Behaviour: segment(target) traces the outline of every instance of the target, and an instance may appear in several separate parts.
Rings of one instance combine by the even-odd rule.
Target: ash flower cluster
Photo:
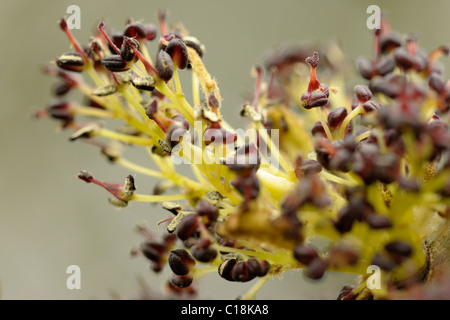
[[[168,266],[174,273],[165,286],[168,295],[191,296],[197,292],[197,279],[213,271],[226,281],[240,282],[255,281],[255,285],[240,298],[251,299],[267,280],[288,270],[303,269],[306,277],[319,280],[327,270],[361,274],[361,283],[355,287],[345,286],[339,299],[393,298],[405,295],[425,282],[445,277],[448,268],[440,262],[442,235],[447,234],[450,198],[450,133],[448,127],[450,103],[450,82],[444,81],[444,71],[437,58],[449,54],[449,47],[443,46],[426,55],[413,36],[403,37],[391,30],[386,20],[374,35],[374,57],[357,60],[357,71],[363,79],[355,88],[346,88],[344,81],[350,69],[338,48],[332,45],[322,48],[288,46],[275,48],[267,53],[264,68],[258,65],[254,70],[256,80],[253,99],[236,112],[247,118],[252,133],[242,137],[222,117],[222,99],[216,80],[210,75],[202,61],[206,47],[179,24],[168,27],[165,11],[160,11],[158,26],[128,20],[124,30],[114,33],[102,22],[87,45],[82,47],[70,32],[63,18],[59,23],[75,50],[60,56],[43,71],[59,80],[53,91],[58,99],[45,109],[36,112],[37,117],[50,117],[59,121],[64,129],[73,131],[69,140],[83,141],[99,148],[108,161],[138,173],[161,180],[152,194],[140,194],[132,174],[127,177],[124,184],[105,182],[82,170],[78,176],[81,180],[98,185],[112,194],[111,203],[124,208],[130,201],[157,202],[173,216],[160,222],[167,224],[167,234],[159,236],[145,226],[137,226],[145,240],[132,253],[148,258],[155,273]],[[121,150],[130,145],[145,148],[158,169],[150,169],[125,158]],[[365,282],[369,265],[377,265],[383,272],[381,289],[369,289]],[[174,154],[191,164],[194,179],[180,174],[174,164]],[[191,73],[192,102],[186,100],[178,72]],[[115,129],[108,129],[101,120],[120,119],[124,125]],[[328,245],[319,251],[314,245],[316,238],[326,239]],[[82,92],[83,102],[68,99],[71,91]],[[212,146],[218,161],[205,162],[204,153],[211,153]]]

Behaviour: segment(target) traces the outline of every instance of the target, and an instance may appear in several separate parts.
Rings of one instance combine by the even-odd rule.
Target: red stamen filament
[[[110,38],[106,33],[104,29],[104,24],[105,23],[101,22],[98,27],[98,29],[100,32],[108,42],[112,48],[113,48],[116,53],[120,55],[120,51]]]
[[[82,56],[85,61],[88,61],[88,59],[84,51],[67,26],[67,24],[64,18],[62,18],[60,22],[60,26],[61,28],[66,34],[69,39],[69,40],[74,47],[75,50]]]

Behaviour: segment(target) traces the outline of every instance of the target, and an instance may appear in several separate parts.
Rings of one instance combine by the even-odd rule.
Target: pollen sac
[[[221,105],[220,104],[219,100],[218,100],[214,91],[211,91],[208,97],[208,105],[212,108],[220,108]]]
[[[67,125],[73,122],[74,118],[73,111],[69,103],[68,103],[64,101],[56,101],[48,106],[46,110],[47,114],[54,119],[61,120],[63,123],[63,125]]]
[[[367,101],[362,104],[362,107],[366,113],[368,113],[379,110],[381,108],[381,104],[378,102],[371,100]]]
[[[363,103],[371,99],[372,97],[372,93],[368,87],[366,86],[358,85],[354,87],[355,94],[356,96],[359,101],[359,102]]]
[[[178,249],[170,251],[168,262],[170,267],[174,274],[181,276],[187,275],[190,271],[191,268],[195,265],[195,261],[186,250],[182,249]]]
[[[119,55],[112,55],[102,59],[101,64],[107,69],[112,72],[121,72],[129,70],[130,68],[127,62]]]
[[[344,286],[341,290],[337,298],[337,300],[353,300],[357,297],[356,296],[353,292],[353,291],[355,288],[351,286]]]
[[[173,275],[171,279],[170,278],[170,283],[179,288],[185,288],[189,287],[192,283],[193,282],[193,278],[191,276],[187,275],[182,276],[178,275]]]
[[[317,90],[310,93],[311,92],[306,92],[302,95],[301,100],[302,102],[302,106],[307,109],[312,109],[312,108],[325,106],[328,102],[328,96],[326,93],[319,90]]]
[[[258,197],[260,189],[260,184],[258,179],[253,170],[249,175],[241,176],[236,177],[232,182],[232,186],[238,190],[244,197],[246,200],[250,200],[255,199]]]
[[[99,130],[100,126],[99,124],[95,123],[91,124],[88,124],[82,127],[75,132],[69,137],[69,141],[75,141],[82,138],[87,138],[91,137],[92,134],[98,130]]]
[[[240,261],[233,268],[231,274],[233,281],[244,282],[246,282],[252,280],[255,276],[250,274],[248,271],[246,262]]]
[[[385,256],[378,253],[374,255],[374,256],[372,259],[371,264],[379,266],[382,269],[386,271],[390,271],[396,268],[398,264],[392,260],[388,257]]]
[[[359,258],[359,254],[355,247],[345,244],[341,244],[331,249],[329,256],[329,264],[333,266],[338,268],[342,266],[349,265],[353,265],[357,263]]]
[[[167,248],[165,244],[154,241],[149,241],[141,244],[140,249],[142,253],[146,258],[152,262],[151,267],[154,272],[160,272],[163,268],[165,263],[167,252]]]
[[[320,136],[324,138],[326,138],[326,135],[325,130],[321,122],[319,121],[317,121],[313,126],[311,130],[312,135],[315,136]]]
[[[177,227],[177,235],[179,239],[184,241],[193,236],[196,232],[199,225],[199,216],[196,214],[190,214],[183,217],[183,218],[180,222]]]
[[[374,214],[370,214],[367,218],[366,220],[368,224],[371,228],[376,230],[381,229],[387,229],[392,227],[392,224],[388,217],[384,216],[385,215]]]
[[[233,277],[232,276],[232,272],[234,268],[234,267],[238,262],[238,260],[236,259],[225,259],[220,265],[218,269],[218,272],[220,276],[226,280],[230,281],[234,281]]]
[[[197,38],[191,36],[187,36],[182,38],[187,47],[190,47],[194,49],[200,57],[204,57],[203,56],[205,52],[205,46],[202,44],[200,42]]]
[[[319,162],[315,160],[310,159],[308,160],[302,161],[295,169],[295,173],[298,178],[312,174],[316,174],[322,171],[322,167],[320,163]]]
[[[61,56],[56,60],[56,64],[61,68],[65,70],[77,72],[81,72],[84,70],[85,64],[83,57],[78,53],[74,52],[70,52],[72,53],[67,53]]]
[[[395,62],[393,58],[389,56],[385,56],[373,67],[373,63],[364,57],[357,58],[356,66],[358,71],[363,78],[369,80],[376,76],[384,76],[390,73],[394,70],[395,66]]]
[[[162,255],[166,252],[166,247],[162,244],[157,242],[151,241],[143,243],[142,243],[140,248],[143,255],[148,259],[152,261],[156,262],[160,260]]]
[[[100,97],[108,96],[109,95],[114,94],[117,90],[116,86],[111,84],[112,85],[108,85],[94,89],[92,92],[92,94]]]
[[[84,170],[83,170],[79,172],[77,176],[78,178],[88,183],[92,182],[93,178],[92,174]]]
[[[197,204],[196,209],[197,214],[202,217],[206,218],[209,221],[215,221],[219,215],[219,211],[217,207],[204,200],[200,200]]]
[[[310,262],[304,273],[306,277],[307,277],[314,280],[318,280],[322,278],[328,266],[328,262],[325,260],[319,257],[318,257],[314,259]]]
[[[155,114],[158,112],[158,102],[157,100],[153,100],[146,108],[146,115],[147,115],[149,119],[154,119]]]
[[[140,41],[144,39],[148,39],[148,29],[143,24],[139,23],[133,23],[127,25],[125,31],[124,30],[124,35],[130,38],[134,38],[138,41]]]
[[[196,242],[190,249],[191,253],[194,257],[198,261],[206,263],[212,261],[216,258],[218,253],[215,249],[211,247],[211,240],[202,238],[197,241]]]
[[[138,40],[124,36],[123,41],[121,48],[120,55],[123,60],[128,63],[129,62],[136,62],[138,59],[134,51],[135,50],[139,50],[139,44]]]
[[[65,95],[75,86],[67,82],[62,82],[54,86],[53,91],[54,95],[60,97]]]
[[[174,64],[180,69],[184,69],[187,67],[188,63],[188,53],[187,48],[185,44],[182,40],[178,38],[173,38],[175,39],[170,40],[165,50],[171,58]]]
[[[319,257],[317,251],[314,249],[303,244],[298,244],[295,248],[293,253],[296,260],[305,265],[309,265],[312,261],[318,257]]]
[[[134,177],[130,175],[126,178],[123,189],[123,200],[127,201],[131,199],[133,195],[135,190],[136,190]]]
[[[155,81],[153,77],[149,76],[143,76],[145,77],[141,77],[133,78],[131,81],[132,85],[136,88],[140,90],[148,91],[152,91],[155,89],[154,84],[155,86]]]
[[[440,75],[435,72],[434,72],[430,74],[428,81],[429,87],[435,91],[440,94],[441,93],[443,92],[445,88],[445,84]]]
[[[327,118],[328,124],[330,128],[337,128],[344,120],[347,115],[347,111],[345,107],[338,107],[329,113]]]
[[[158,73],[159,78],[166,82],[170,80],[173,77],[174,67],[172,60],[169,54],[163,50],[160,50],[159,54],[158,54],[155,66],[156,70]]]
[[[388,253],[391,259],[395,261],[396,263],[400,263],[411,256],[413,252],[413,249],[411,245],[403,241],[394,241],[385,245],[385,249]]]

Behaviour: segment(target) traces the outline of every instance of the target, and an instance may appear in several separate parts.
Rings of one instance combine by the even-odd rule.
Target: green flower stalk
[[[437,59],[450,51],[445,45],[425,55],[414,37],[403,38],[391,30],[385,21],[375,33],[374,59],[359,58],[356,68],[365,83],[349,89],[344,85],[350,69],[341,51],[333,44],[322,49],[291,46],[271,49],[265,59],[265,65],[254,67],[255,83],[253,97],[238,112],[249,120],[247,131],[233,129],[222,116],[222,97],[217,83],[202,61],[206,48],[179,24],[169,28],[164,11],[159,13],[159,40],[156,26],[129,21],[121,34],[112,34],[102,22],[87,46],[80,46],[62,18],[59,25],[68,37],[75,52],[64,53],[43,71],[60,80],[53,93],[60,99],[36,113],[37,117],[50,117],[59,120],[64,129],[73,131],[69,140],[86,142],[99,148],[107,160],[131,171],[124,184],[105,182],[82,170],[78,176],[81,180],[98,185],[112,194],[111,203],[124,208],[130,201],[158,203],[174,217],[162,221],[167,227],[167,234],[158,236],[142,224],[137,228],[146,240],[132,252],[147,257],[156,273],[168,265],[174,274],[165,287],[169,295],[190,296],[196,293],[198,279],[211,272],[217,272],[224,280],[238,282],[255,281],[254,286],[240,298],[251,299],[268,279],[293,269],[303,269],[307,278],[320,279],[327,270],[361,275],[359,287],[344,287],[338,299],[384,299],[404,297],[425,298],[437,292],[448,298],[444,291],[430,291],[429,286],[440,289],[448,278],[448,224],[450,197],[449,129],[450,83],[443,80],[443,69]],[[145,148],[157,169],[147,168],[125,157],[122,151],[127,145]],[[152,194],[141,194],[135,185],[134,172],[161,180]],[[178,173],[176,163],[190,163],[194,179]],[[380,284],[372,286],[368,270],[381,269]],[[65,98],[75,89],[83,94],[83,102],[70,101]],[[179,72],[191,73],[191,83],[187,86],[180,79]],[[319,237],[328,244],[320,251],[315,244]],[[113,129],[111,119],[121,120],[123,126]],[[186,86],[192,93],[192,101],[185,99]]]

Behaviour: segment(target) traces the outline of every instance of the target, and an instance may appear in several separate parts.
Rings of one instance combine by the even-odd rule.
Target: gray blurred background
[[[55,81],[41,74],[40,67],[69,49],[69,42],[56,24],[71,3],[81,7],[81,30],[73,31],[80,42],[86,42],[100,18],[120,31],[127,17],[156,23],[158,8],[168,8],[170,22],[182,21],[189,31],[206,45],[207,51],[204,59],[211,74],[217,77],[224,100],[224,114],[236,126],[243,125],[237,115],[244,93],[252,90],[253,82],[250,71],[254,63],[261,63],[262,54],[268,47],[287,40],[337,40],[349,58],[354,59],[360,55],[372,55],[372,33],[366,27],[366,7],[376,3],[389,16],[393,29],[418,34],[420,45],[429,50],[449,42],[450,19],[450,1],[352,1],[317,0],[313,1],[284,0],[274,1],[238,0],[218,1],[51,1],[21,1],[3,0],[0,15],[0,60],[2,64],[0,74],[0,182],[0,268],[1,298],[6,299],[111,299],[117,294],[124,298],[134,298],[139,290],[138,279],[142,278],[157,293],[170,273],[153,274],[144,258],[130,258],[130,248],[140,243],[141,239],[133,230],[137,221],[146,220],[151,227],[162,233],[164,226],[156,227],[156,222],[169,216],[160,207],[142,203],[133,203],[127,208],[118,211],[108,203],[106,191],[79,181],[75,176],[80,169],[86,169],[101,179],[121,182],[130,171],[106,163],[96,148],[80,143],[68,143],[68,132],[55,133],[56,123],[48,120],[34,121],[30,116],[32,110],[46,106],[51,99],[50,90]],[[354,282],[354,276],[328,274],[319,282],[306,281],[300,272],[292,272],[271,281],[257,294],[262,299],[334,299],[343,285]],[[222,280],[214,273],[200,280],[200,298],[213,299],[235,298],[251,285],[230,283]],[[73,263],[81,267],[81,290],[68,290],[66,286],[66,268]],[[157,181],[137,174],[137,186],[142,193],[149,192]],[[151,162],[142,152],[142,157],[133,155],[135,162],[151,166]]]

